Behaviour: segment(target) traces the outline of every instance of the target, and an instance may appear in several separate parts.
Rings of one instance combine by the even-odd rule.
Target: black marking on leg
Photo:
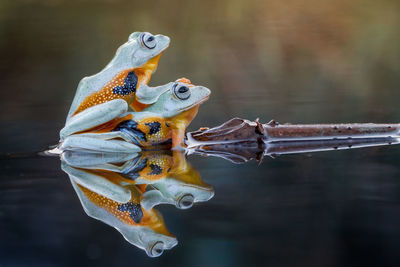
[[[149,132],[150,135],[155,134],[160,131],[161,127],[161,123],[157,121],[153,121],[155,122],[145,123],[146,126],[149,126],[150,129]]]
[[[131,169],[130,168],[129,172],[123,174],[123,176],[132,180],[133,180],[137,179],[140,175],[140,173],[147,165],[148,160],[146,159],[145,159],[141,161]]]
[[[119,95],[128,95],[136,91],[136,90],[138,79],[134,71],[130,71],[124,81],[124,85],[122,86],[117,86],[113,88],[113,93]]]
[[[131,202],[127,202],[129,203],[122,204],[117,207],[119,211],[124,212],[129,212],[129,216],[132,218],[135,223],[140,223],[143,217],[143,212],[140,204],[138,204]]]
[[[127,134],[131,137],[133,142],[138,145],[140,145],[138,141],[138,140],[141,141],[145,142],[147,141],[146,134],[141,131],[141,130],[137,128],[138,123],[136,121],[132,120],[125,120],[127,121],[123,121],[116,126],[112,131],[119,131],[123,132]]]
[[[154,164],[150,164],[151,172],[147,175],[157,175],[161,174],[163,170],[161,166]]]

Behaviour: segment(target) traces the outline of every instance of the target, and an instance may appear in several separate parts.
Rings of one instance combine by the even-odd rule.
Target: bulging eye
[[[150,249],[149,254],[147,254],[151,257],[156,257],[160,256],[163,252],[164,248],[164,243],[161,241],[157,241]]]
[[[189,87],[185,86],[186,85],[175,84],[174,87],[174,94],[178,99],[182,100],[186,100],[190,97],[191,93]]]
[[[189,194],[185,194],[179,199],[177,203],[177,207],[180,209],[188,209],[192,207],[194,202],[194,198],[193,195]]]
[[[148,33],[144,33],[140,36],[140,40],[143,46],[148,48],[151,49],[155,48],[156,44],[156,40],[155,36],[152,35]]]

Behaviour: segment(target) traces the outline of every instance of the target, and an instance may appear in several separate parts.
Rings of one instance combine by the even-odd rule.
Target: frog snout
[[[167,43],[169,44],[170,42],[170,38],[169,37],[164,35],[159,34],[156,36],[162,39]]]
[[[197,89],[194,90],[198,90],[203,98],[205,97],[209,97],[210,93],[211,95],[211,90],[206,87],[202,86],[197,86]]]
[[[155,38],[159,41],[157,43],[161,46],[161,50],[165,50],[169,45],[170,43],[170,39],[169,37],[164,35],[159,34],[155,36],[157,37]]]

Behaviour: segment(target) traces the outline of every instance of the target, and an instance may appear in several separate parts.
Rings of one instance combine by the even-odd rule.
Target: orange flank
[[[166,154],[162,154],[152,153],[148,154],[144,153],[143,157],[147,160],[146,163],[146,167],[142,169],[139,173],[140,177],[148,181],[154,181],[159,180],[166,177],[169,173],[171,170],[173,166],[173,159],[170,155]]]
[[[146,135],[146,142],[141,145],[146,146],[157,144],[159,144],[168,141],[171,137],[171,131],[169,126],[166,122],[166,118],[156,117],[148,117],[135,121],[138,123],[137,128]]]
[[[113,216],[123,222],[124,224],[132,226],[140,226],[149,228],[159,233],[169,236],[174,236],[169,233],[166,227],[162,217],[160,213],[154,209],[146,210],[142,208],[143,216],[138,224],[130,216],[129,211],[120,211],[118,207],[125,203],[120,203],[107,198],[101,195],[91,191],[83,186],[77,185],[82,191],[83,193],[92,203],[100,208],[104,209],[108,212]],[[141,199],[136,199],[133,196],[130,202],[139,204]]]
[[[123,87],[125,84],[125,79],[130,71],[134,71],[138,79],[137,84],[138,85],[142,83],[147,81],[148,79],[145,74],[141,69],[129,69],[123,71],[119,73],[101,89],[93,93],[85,98],[81,103],[76,110],[73,115],[75,115],[84,110],[90,107],[110,101],[116,99],[124,99],[127,103],[131,103],[135,97],[135,91],[133,91],[129,94],[124,95],[116,94],[113,91],[114,88],[118,86]]]
[[[99,90],[87,96],[80,104],[76,110],[73,115],[75,115],[84,110],[90,107],[110,101],[116,99],[124,99],[135,111],[139,111],[143,109],[148,106],[139,103],[131,104],[135,102],[135,91],[139,88],[141,84],[147,84],[151,77],[152,73],[154,73],[157,68],[161,53],[150,60],[142,66],[137,68],[129,69],[119,72],[113,79],[106,84]],[[137,82],[135,90],[131,90],[128,94],[117,94],[113,92],[116,87],[121,87],[125,86],[125,80],[130,72],[134,72],[137,77]]]

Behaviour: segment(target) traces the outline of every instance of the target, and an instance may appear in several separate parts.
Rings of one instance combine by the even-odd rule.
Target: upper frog
[[[140,100],[138,102],[135,96],[136,91],[141,86],[145,86],[148,82],[156,69],[162,52],[169,46],[170,41],[169,37],[162,35],[153,35],[147,32],[135,32],[129,36],[128,41],[118,48],[116,54],[109,64],[101,71],[95,75],[83,78],[79,84],[67,117],[67,121],[74,115],[90,107],[116,99],[123,99],[135,110],[143,109],[147,105],[141,105]],[[151,90],[147,90],[146,93],[151,93]]]

